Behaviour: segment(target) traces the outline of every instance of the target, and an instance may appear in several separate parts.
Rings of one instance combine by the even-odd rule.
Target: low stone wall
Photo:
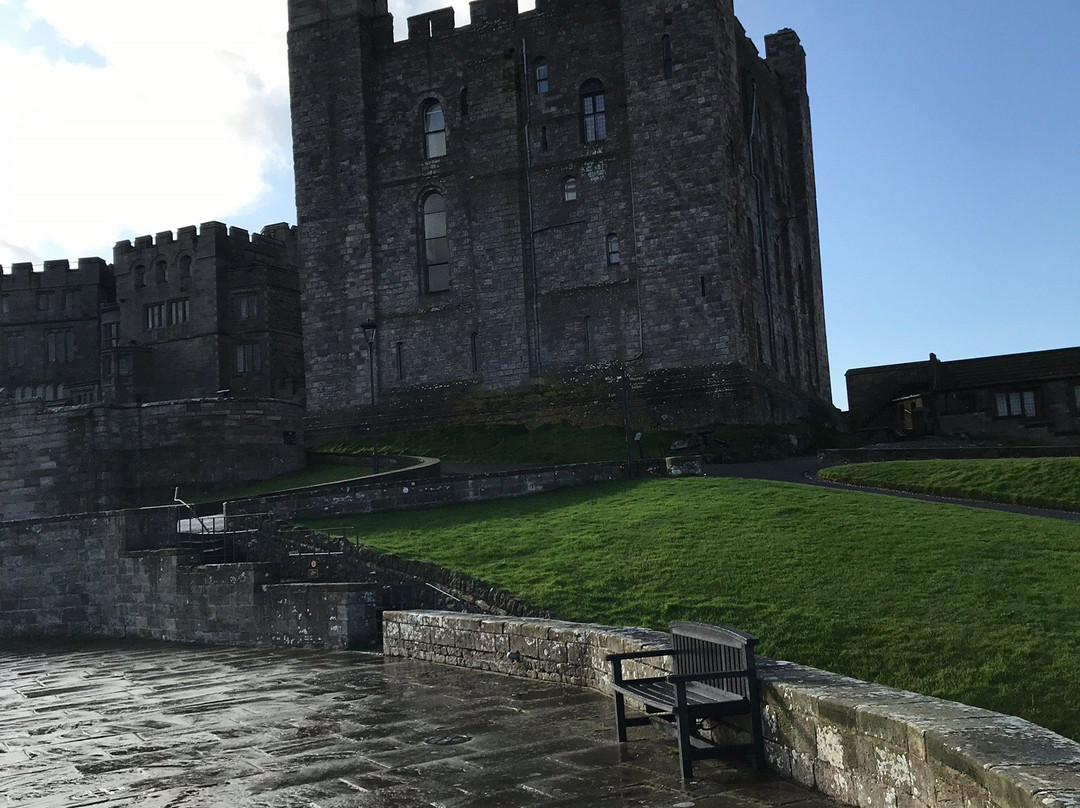
[[[872,808],[1075,808],[1080,805],[1080,744],[1018,718],[861,681],[787,662],[761,660],[763,719],[769,763],[778,772],[849,805]],[[591,688],[608,693],[609,670],[605,654],[668,647],[666,634],[645,629],[611,627],[526,618],[498,618],[437,612],[387,612],[384,616],[384,652],[389,656],[414,658]],[[668,669],[644,663],[627,665],[628,676],[655,675]]]
[[[1045,457],[1080,456],[1080,445],[1059,446],[969,446],[912,447],[899,444],[895,448],[887,447],[860,449],[832,449],[819,451],[818,458],[823,462],[835,464],[911,460],[954,459],[1040,458]]]
[[[472,475],[457,475],[426,479],[403,480],[396,477],[388,482],[363,480],[299,490],[226,503],[225,512],[227,516],[266,514],[279,518],[295,520],[440,506],[521,496],[577,485],[626,478],[626,464],[617,462],[600,462]]]

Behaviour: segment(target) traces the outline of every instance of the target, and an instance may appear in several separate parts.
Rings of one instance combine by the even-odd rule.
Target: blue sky
[[[1041,0],[1028,4],[989,0],[909,0],[903,4],[855,0],[736,0],[737,14],[762,52],[764,34],[789,26],[798,32],[808,53],[827,324],[835,403],[845,407],[844,372],[853,367],[923,359],[932,351],[944,360],[1076,345],[1080,283],[1080,75],[1076,41],[1080,33],[1080,4],[1073,0]],[[114,240],[214,219],[255,230],[272,221],[295,221],[288,119],[284,2],[222,2],[218,0],[0,0],[0,245],[0,264],[97,254],[109,259]],[[445,5],[443,0],[390,1],[400,25],[407,14]]]

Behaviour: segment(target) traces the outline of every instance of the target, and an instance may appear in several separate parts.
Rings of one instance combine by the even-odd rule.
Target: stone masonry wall
[[[285,519],[303,519],[440,506],[470,502],[479,502],[538,493],[564,487],[626,478],[625,463],[601,462],[475,475],[456,475],[431,479],[395,480],[387,483],[350,482],[225,503],[226,515],[266,514]]]
[[[1018,718],[845,677],[796,664],[759,658],[767,755],[771,767],[795,781],[817,789],[847,805],[874,808],[1072,808],[1080,804],[1080,744]],[[620,628],[528,618],[498,618],[435,612],[389,612],[384,615],[384,652],[389,656],[414,658],[607,691],[611,667],[605,660],[606,654],[670,647],[665,633],[637,628]],[[641,662],[626,665],[627,676],[661,675],[670,669]]]
[[[254,563],[196,566],[178,549],[126,550],[128,544],[145,548],[162,547],[176,530],[177,508],[160,508],[140,511],[103,513],[42,520],[0,523],[0,638],[85,636],[124,637],[219,644],[288,645],[342,649],[371,643],[375,633],[374,586],[370,584],[280,584],[275,565]]]
[[[4,454],[0,469],[0,520],[17,520],[113,509],[155,496],[159,502],[171,501],[174,486],[183,483],[186,492],[263,479],[305,466],[302,408],[295,403],[233,399],[211,399],[136,405],[91,405],[50,408],[40,401],[22,402],[0,401],[0,445]]]
[[[789,30],[768,37],[763,60],[735,18],[732,1],[612,0],[542,0],[520,16],[513,0],[475,0],[469,25],[456,27],[451,7],[411,17],[408,40],[395,42],[385,0],[289,0],[290,83],[304,299],[308,402],[315,415],[438,387],[513,389],[548,373],[591,369],[599,376],[607,363],[637,361],[646,370],[737,365],[824,405],[829,395],[805,58],[798,36]],[[605,124],[601,136],[586,135],[584,104],[602,90]],[[437,148],[426,149],[425,121],[436,104]],[[433,198],[445,215],[428,222],[425,204]],[[363,323],[377,324],[370,359]],[[778,415],[762,407],[754,420],[774,420]]]

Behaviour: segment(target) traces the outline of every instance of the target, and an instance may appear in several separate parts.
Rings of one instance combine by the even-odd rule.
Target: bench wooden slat
[[[765,764],[761,725],[760,687],[757,679],[754,649],[757,643],[757,637],[727,627],[690,622],[671,624],[671,638],[672,676],[623,679],[622,666],[624,659],[640,658],[646,654],[610,654],[612,669],[618,741],[625,742],[628,722],[638,725],[647,719],[626,719],[624,697],[628,696],[648,706],[653,717],[673,721],[676,726],[683,778],[692,778],[692,760],[712,756],[717,751],[694,749],[689,739],[696,734],[696,721],[702,718],[749,714],[751,727],[751,744],[732,745],[739,750],[748,749],[753,752],[755,763],[760,767]]]

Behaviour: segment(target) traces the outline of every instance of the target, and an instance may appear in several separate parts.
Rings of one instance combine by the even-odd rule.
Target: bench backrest
[[[683,675],[717,671],[756,670],[755,648],[758,639],[752,635],[727,627],[695,622],[672,623],[670,627],[673,652],[673,673]],[[752,674],[748,676],[710,679],[701,682],[702,686],[738,695],[753,701],[757,686],[756,677]]]

